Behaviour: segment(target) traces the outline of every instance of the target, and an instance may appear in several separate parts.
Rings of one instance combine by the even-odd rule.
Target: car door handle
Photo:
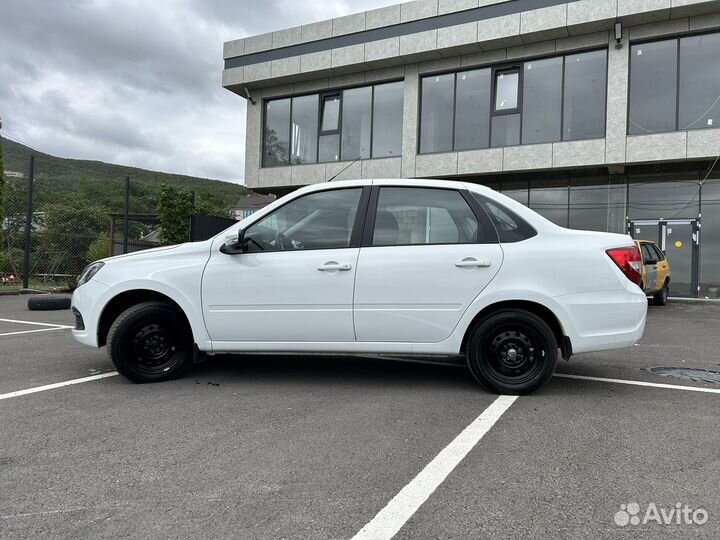
[[[353,267],[349,264],[342,264],[332,261],[330,261],[318,267],[318,271],[348,271]]]
[[[483,267],[488,267],[492,265],[489,259],[478,259],[470,257],[467,257],[463,259],[455,262],[455,266],[460,268]]]

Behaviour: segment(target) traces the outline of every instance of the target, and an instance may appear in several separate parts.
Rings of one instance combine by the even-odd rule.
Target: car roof
[[[460,180],[447,180],[427,178],[420,179],[414,178],[389,178],[387,179],[370,179],[336,180],[310,185],[302,188],[298,191],[305,192],[342,187],[349,187],[373,185],[386,186],[438,187],[455,189],[462,188],[470,189],[474,191],[494,191],[490,188],[479,184],[467,183]]]

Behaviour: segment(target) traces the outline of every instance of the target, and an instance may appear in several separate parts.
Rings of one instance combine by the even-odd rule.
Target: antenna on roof
[[[332,181],[359,160],[361,159],[361,156],[358,156],[358,157],[341,170],[330,178],[327,182],[331,182]]]

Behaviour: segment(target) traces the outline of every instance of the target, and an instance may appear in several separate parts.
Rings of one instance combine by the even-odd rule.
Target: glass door
[[[684,297],[698,297],[698,268],[700,237],[698,221],[694,219],[679,219],[677,220],[636,220],[629,223],[630,235],[637,240],[650,240],[656,243],[665,254],[670,265],[671,276],[670,283],[671,296]]]

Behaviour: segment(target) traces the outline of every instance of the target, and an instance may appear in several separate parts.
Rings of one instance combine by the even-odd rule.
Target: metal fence
[[[89,262],[106,257],[160,246],[163,242],[157,203],[158,191],[127,177],[109,178],[101,173],[95,174],[90,166],[79,174],[77,166],[64,168],[61,160],[40,155],[10,159],[6,153],[4,165],[5,173],[2,221],[2,247],[0,251],[0,272],[3,290],[26,288],[42,290],[64,290],[74,288],[78,275]],[[192,238],[208,237],[227,227],[232,222],[221,217],[219,221],[200,219],[201,229]]]

